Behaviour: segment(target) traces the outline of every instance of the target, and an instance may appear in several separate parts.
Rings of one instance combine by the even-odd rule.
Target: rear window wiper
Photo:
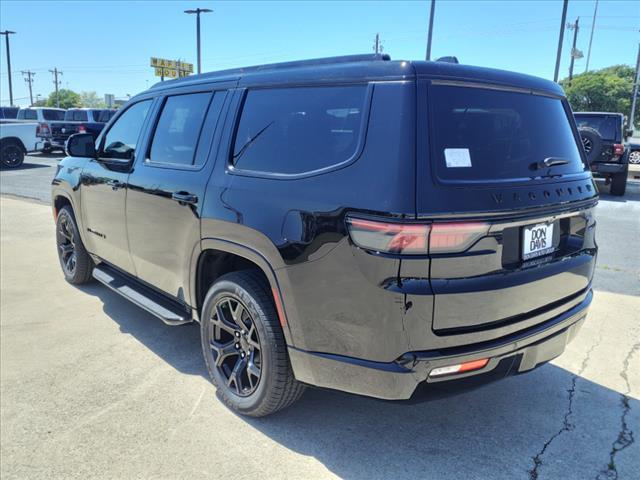
[[[567,159],[556,157],[546,157],[542,162],[532,164],[531,166],[533,170],[545,168],[549,168],[554,166],[565,165],[571,162]]]

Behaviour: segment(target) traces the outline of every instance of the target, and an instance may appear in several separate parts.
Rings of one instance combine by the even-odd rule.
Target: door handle
[[[112,180],[107,180],[105,183],[109,186],[111,186],[113,190],[117,190],[125,187],[125,184],[124,183],[117,180],[116,180],[110,179]]]
[[[182,204],[190,204],[192,205],[198,203],[198,198],[196,195],[186,192],[179,191],[181,192],[176,192],[172,193],[172,199]]]

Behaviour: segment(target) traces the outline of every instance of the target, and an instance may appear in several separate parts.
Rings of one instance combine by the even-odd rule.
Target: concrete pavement
[[[597,210],[600,254],[595,283],[596,296],[584,328],[562,357],[530,374],[510,378],[455,397],[413,405],[382,402],[330,391],[309,390],[296,405],[267,419],[248,419],[234,415],[217,400],[201,359],[198,326],[169,327],[96,283],[79,289],[65,283],[56,257],[53,223],[49,206],[30,201],[0,196],[1,239],[0,250],[0,475],[3,480],[22,478],[243,478],[310,479],[332,478],[365,479],[408,478],[531,479],[640,478],[640,189],[636,187],[622,200],[604,196]]]

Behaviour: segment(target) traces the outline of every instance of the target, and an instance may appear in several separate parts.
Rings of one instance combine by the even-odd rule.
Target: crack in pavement
[[[631,388],[627,373],[631,358],[636,352],[640,351],[640,341],[632,346],[625,358],[623,362],[623,368],[620,373],[626,385],[626,392],[621,394],[620,403],[622,408],[621,421],[621,428],[616,439],[612,444],[611,450],[609,454],[609,462],[606,469],[601,471],[596,477],[596,480],[606,479],[618,480],[618,472],[615,463],[615,459],[618,453],[624,450],[635,442],[634,433],[629,427],[626,420],[631,408],[629,401],[629,396]]]
[[[588,362],[593,351],[600,343],[602,339],[602,335],[600,331],[597,341],[590,347],[585,356],[578,372],[572,378],[571,383],[571,387],[567,390],[569,394],[568,401],[568,407],[564,416],[562,428],[552,435],[543,445],[542,449],[532,459],[534,463],[533,468],[529,472],[529,480],[537,480],[539,475],[539,470],[543,463],[543,459],[542,458],[546,451],[553,441],[565,432],[572,430],[575,426],[570,422],[570,418],[573,412],[573,402],[575,394],[577,380],[586,369]]]

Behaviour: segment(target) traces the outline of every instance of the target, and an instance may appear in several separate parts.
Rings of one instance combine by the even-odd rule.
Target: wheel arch
[[[196,306],[196,311],[200,314],[203,301],[208,290],[218,277],[226,273],[250,268],[254,268],[261,272],[270,287],[287,344],[290,344],[290,317],[285,309],[282,294],[282,289],[275,271],[268,260],[258,251],[244,245],[226,240],[215,238],[206,238],[201,241],[201,248],[197,257],[192,262],[191,275],[192,289],[192,304]]]
[[[27,150],[21,139],[18,137],[5,137],[0,140],[0,144],[3,148],[6,144],[17,144],[22,150],[25,155],[27,152]]]

